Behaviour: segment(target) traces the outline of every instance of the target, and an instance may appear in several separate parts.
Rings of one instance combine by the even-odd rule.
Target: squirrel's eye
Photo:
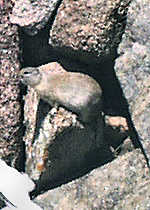
[[[28,75],[32,73],[27,71],[26,71],[25,70],[24,75]]]

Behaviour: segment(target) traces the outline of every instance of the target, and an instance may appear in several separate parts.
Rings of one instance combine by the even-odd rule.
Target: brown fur
[[[98,117],[98,113],[102,110],[102,101],[101,97],[102,95],[102,91],[98,83],[91,77],[87,75],[82,73],[64,72],[58,72],[56,73],[48,71],[48,72],[35,68],[29,68],[22,69],[20,74],[23,82],[29,85],[35,89],[42,99],[46,100],[51,106],[63,106],[67,109],[73,112],[78,114],[80,120],[86,123],[90,122]],[[38,74],[40,75],[37,75],[37,70],[39,71]]]

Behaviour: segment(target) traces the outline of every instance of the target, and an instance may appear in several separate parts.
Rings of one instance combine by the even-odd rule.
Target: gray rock
[[[21,162],[24,155],[23,150],[23,146],[21,137],[23,130],[21,119],[20,89],[19,86],[18,72],[20,67],[20,63],[18,58],[20,54],[19,41],[18,27],[10,23],[9,18],[10,11],[11,11],[13,6],[12,1],[6,2],[0,1],[0,14],[1,18],[0,23],[1,21],[0,28],[0,158],[3,158],[8,163],[13,166],[18,168],[22,168],[23,164]]]
[[[149,116],[150,110],[150,90],[149,92],[150,84],[150,72],[149,68],[150,64],[150,29],[149,14],[150,2],[147,0],[139,1],[141,0],[133,0],[129,8],[127,21],[127,25],[123,37],[121,44],[119,46],[118,52],[120,56],[116,61],[115,69],[118,77],[120,81],[124,94],[128,101],[130,110],[135,127],[140,137],[143,141],[143,145],[145,150],[150,161],[150,148],[149,144],[150,134],[150,114]]]
[[[57,5],[61,0],[35,0],[37,1],[31,0],[17,0],[19,1],[15,1],[15,3],[14,7],[10,16],[10,19],[11,23],[16,24],[20,26],[30,35],[36,35],[38,32],[40,30],[46,25],[54,10],[56,9]]]
[[[99,0],[93,1],[94,0],[85,1],[87,0],[74,1],[64,0],[58,10],[58,12],[51,30],[50,31],[50,38],[49,43],[54,47],[59,47],[57,48],[63,47],[68,49],[84,51],[90,53],[101,56],[104,55],[113,54],[116,47],[120,41],[123,31],[125,23],[125,18],[130,0],[121,1],[121,0],[116,1],[114,0]],[[80,54],[81,61],[82,59]]]
[[[41,207],[44,207],[44,210],[60,210],[64,209],[71,210],[92,210],[90,209],[99,210],[127,210],[125,209],[134,210],[148,210],[150,206],[149,196],[150,190],[150,182],[147,169],[145,167],[145,162],[143,157],[138,150],[137,150],[123,154],[112,162],[106,165],[99,168],[95,169],[86,175],[67,184],[51,190],[37,197],[35,200]]]

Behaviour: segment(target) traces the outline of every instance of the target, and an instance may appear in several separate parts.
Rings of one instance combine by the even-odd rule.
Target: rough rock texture
[[[65,185],[63,185],[55,189],[49,191],[39,196],[35,199],[38,204],[46,210],[61,210],[65,209],[70,210],[124,210],[148,210],[150,206],[149,196],[150,190],[150,181],[148,172],[143,157],[138,150],[130,151],[130,152],[126,150],[124,154],[120,155],[117,159],[111,162],[106,165],[93,170],[89,173],[79,179],[77,179]]]
[[[1,23],[0,24],[0,158],[4,158],[8,163],[21,169],[23,167],[19,163],[20,158],[24,155],[23,151],[21,135],[21,125],[22,127],[21,120],[21,110],[20,99],[19,94],[20,96],[19,80],[17,75],[19,70],[19,62],[18,58],[20,54],[19,47],[19,39],[18,34],[17,27],[11,24],[8,17],[12,9],[13,1],[1,1],[0,10]]]
[[[26,0],[18,0],[13,2],[15,2],[15,4],[13,8],[11,16],[10,14],[10,19],[11,23],[16,24],[20,26],[30,35],[34,35],[38,33],[47,23],[49,19],[53,14],[54,10],[57,8],[57,4],[58,4],[62,1],[60,0],[38,0],[34,1]]]
[[[139,1],[141,0],[134,0],[131,4],[128,12],[128,16],[126,29],[121,43],[119,47],[118,53],[121,55],[116,61],[115,70],[116,68],[116,73],[120,81],[124,94],[128,101],[130,110],[134,124],[139,136],[143,140],[142,142],[150,161],[150,146],[149,142],[150,136],[150,92],[149,90],[150,86],[150,72],[149,68],[150,64],[150,27],[149,14],[150,2],[147,0]]]
[[[74,50],[79,50],[84,51],[98,55],[102,56],[103,55],[113,54],[114,51],[119,42],[120,42],[121,36],[123,32],[127,10],[130,0],[120,1],[122,0],[95,0],[97,1],[90,0],[88,1],[84,0],[80,1],[72,0],[64,0],[60,6],[55,20],[50,33],[50,40],[49,42],[52,46],[60,48],[61,47],[67,48],[68,47]]]

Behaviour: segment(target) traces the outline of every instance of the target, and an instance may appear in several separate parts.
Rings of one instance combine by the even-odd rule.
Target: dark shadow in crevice
[[[49,32],[52,26],[56,16],[57,12],[58,9],[62,2],[62,0],[59,0],[56,5],[55,9],[52,13],[47,23],[44,28],[39,31],[37,35],[31,36],[25,33],[23,29],[21,27],[19,30],[20,33],[19,34],[22,45],[22,67],[25,67],[30,66],[35,67],[40,65],[45,64],[49,62],[56,61],[57,59],[57,55],[53,52],[53,48],[49,45]]]
[[[22,40],[22,68],[30,66],[32,67],[36,67],[40,65],[45,64],[49,62],[51,62],[55,60],[55,56],[52,52],[52,47],[48,45],[49,35],[49,27],[45,26],[38,34],[34,36],[30,36],[26,34],[25,33],[21,28],[21,31],[20,36]]]
[[[25,136],[26,127],[23,122],[24,120],[24,101],[23,99],[24,91],[21,84],[19,85],[20,87],[20,93],[18,99],[18,100],[20,104],[20,110],[21,108],[20,113],[21,113],[20,115],[19,124],[19,128],[15,134],[13,135],[17,137],[15,138],[18,139],[19,149],[18,151],[19,153],[16,158],[14,167],[20,172],[25,172],[25,165],[26,159],[25,142],[23,140],[24,134]]]
[[[67,170],[66,173],[62,173],[61,170],[59,174],[56,178],[51,180],[49,175],[47,174],[43,176],[41,176],[41,179],[34,183],[36,184],[35,190],[33,190],[30,194],[30,195],[33,200],[36,196],[45,192],[48,190],[53,189],[62,185],[62,184],[66,184],[69,182],[79,178],[85,175],[94,169],[102,166],[110,162],[114,159],[114,157],[111,151],[108,149],[104,151],[105,150],[97,150],[99,149],[92,151],[85,156],[86,161],[80,169],[72,166],[72,167]]]
[[[146,163],[146,164],[150,171],[150,161],[149,157],[148,159],[149,155],[147,155],[147,153],[144,147],[143,146],[141,139],[135,127],[131,117],[130,112],[129,115],[127,117],[127,122],[129,127],[130,135],[131,140],[134,146],[134,148],[140,148],[141,151],[145,159]]]
[[[79,127],[68,127],[58,134],[60,135],[56,135],[55,139],[49,145],[47,149],[49,155],[48,159],[50,163],[42,173],[38,181],[35,181],[36,185],[35,190],[31,194],[32,199],[38,195],[50,189],[52,189],[82,176],[89,172],[93,169],[101,166],[113,160],[114,158],[113,152],[111,151],[109,146],[106,141],[102,142],[101,147],[97,149],[96,145],[94,144],[95,138],[94,131],[87,126],[87,128],[85,125],[84,129]],[[39,131],[42,122],[47,115],[49,110],[50,106],[44,111],[46,103],[41,100],[40,104],[38,108],[36,129],[34,139],[39,135]],[[92,145],[88,151],[89,152],[85,152],[82,148],[88,146],[87,144]]]

